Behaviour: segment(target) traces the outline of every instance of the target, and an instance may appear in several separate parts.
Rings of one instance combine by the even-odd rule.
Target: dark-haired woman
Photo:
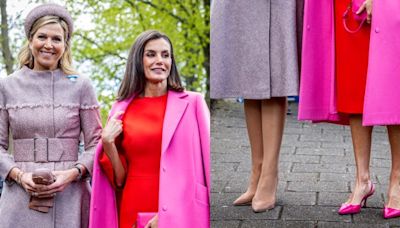
[[[117,227],[119,222],[119,227],[132,227],[139,223],[143,214],[154,213],[146,224],[146,227],[194,227],[209,227],[209,117],[209,112],[202,96],[196,93],[184,91],[181,84],[175,61],[171,42],[167,36],[157,31],[150,30],[143,33],[139,36],[131,49],[124,77],[118,93],[118,98],[111,111],[108,122],[102,134],[102,142],[96,153],[92,197],[90,227]]]

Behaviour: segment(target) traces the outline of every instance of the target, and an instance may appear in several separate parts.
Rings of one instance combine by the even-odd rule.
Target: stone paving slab
[[[252,207],[244,206],[234,206],[228,205],[230,206],[220,206],[212,207],[211,214],[212,219],[215,220],[221,220],[219,219],[228,220],[243,220],[247,219],[254,220],[277,220],[281,215],[280,216],[282,208],[282,207],[278,205],[275,208],[264,213],[254,213],[251,208]]]
[[[274,220],[259,220],[255,221],[247,221],[243,222],[241,228],[246,228],[263,227],[267,228],[268,227],[274,227],[293,228],[293,227],[300,228],[306,228],[315,227],[315,222],[307,221],[292,221]]]
[[[363,208],[361,214],[341,216],[337,214],[338,207],[349,197],[355,176],[355,166],[349,127],[323,123],[317,124],[297,121],[297,104],[292,103],[288,106],[293,114],[287,115],[279,166],[280,170],[276,208],[263,213],[254,213],[249,206],[232,207],[232,202],[246,189],[251,167],[250,149],[244,117],[242,104],[231,101],[219,101],[215,104],[211,117],[211,146],[212,168],[211,172],[212,180],[211,227],[221,228],[280,227],[341,228],[400,227],[400,219],[394,219],[386,220],[382,218],[382,209],[385,201],[391,162],[389,145],[385,127],[375,127],[373,134],[371,165],[371,179],[376,185],[376,192],[368,201],[367,208]]]

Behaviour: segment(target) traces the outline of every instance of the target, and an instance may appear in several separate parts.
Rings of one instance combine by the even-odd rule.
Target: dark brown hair
[[[168,37],[164,34],[158,31],[154,30],[149,30],[140,34],[132,46],[128,58],[125,73],[117,95],[117,100],[121,100],[126,99],[130,97],[135,94],[139,94],[143,92],[146,84],[146,79],[144,74],[143,61],[144,50],[146,45],[149,41],[159,39],[163,39],[167,41],[170,45],[171,53],[170,53],[172,61],[170,74],[167,79],[167,89],[179,92],[182,92],[184,89],[181,82],[174,57],[172,43]]]

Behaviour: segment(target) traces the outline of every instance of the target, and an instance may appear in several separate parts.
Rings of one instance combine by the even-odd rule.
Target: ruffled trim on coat
[[[25,104],[7,105],[4,107],[0,106],[0,111],[2,108],[7,110],[14,109],[20,109],[29,108],[33,109],[38,108],[46,108],[53,107],[53,104],[48,103],[42,104],[37,104],[27,103],[29,104]],[[54,104],[54,107],[57,108],[63,107],[64,108],[76,109],[77,108],[85,110],[90,109],[99,109],[99,105],[89,105],[71,104]]]
[[[85,110],[95,109],[99,109],[101,107],[98,105],[82,105],[81,104],[80,109]]]

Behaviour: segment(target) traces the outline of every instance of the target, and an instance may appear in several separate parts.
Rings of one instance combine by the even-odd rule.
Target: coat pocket
[[[196,183],[196,189],[195,198],[197,202],[208,207],[209,205],[209,195],[207,187],[199,183]]]

